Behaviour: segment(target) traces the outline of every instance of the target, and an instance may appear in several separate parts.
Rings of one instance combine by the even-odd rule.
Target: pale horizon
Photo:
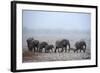
[[[91,22],[90,24],[91,20],[91,14],[87,13],[76,13],[72,12],[74,13],[70,12],[56,12],[42,11],[33,11],[23,10],[23,29],[26,28],[26,29],[35,30],[43,30],[41,29],[48,30],[46,29],[51,30],[59,30],[74,31],[90,31],[91,25],[90,27]]]

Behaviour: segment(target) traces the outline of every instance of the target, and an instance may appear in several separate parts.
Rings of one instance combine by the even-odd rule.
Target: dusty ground
[[[22,42],[23,46],[22,44],[23,48],[22,46],[23,50],[23,62],[38,62],[53,61],[63,61],[74,60],[78,60],[91,59],[91,46],[90,48],[91,44],[90,35],[89,33],[73,33],[59,34],[55,35],[57,34],[50,35],[52,34],[48,35],[50,34],[44,35],[44,34],[42,35],[38,34],[40,35],[35,35],[32,33],[24,33],[23,36],[23,41],[22,39],[23,43]],[[45,41],[49,44],[53,44],[55,47],[55,44],[56,40],[67,39],[70,41],[71,47],[71,48],[75,48],[75,43],[80,40],[82,40],[86,41],[87,47],[86,51],[85,53],[81,52],[82,53],[78,52],[80,53],[75,53],[72,51],[68,53],[69,52],[65,53],[66,52],[60,53],[53,53],[55,52],[49,53],[37,53],[29,52],[27,46],[26,39],[31,36],[35,38],[33,39],[39,40],[39,42]]]
[[[60,52],[54,53],[55,52],[45,53],[37,53],[26,51],[23,53],[23,62],[39,62],[52,61],[64,61],[73,60],[77,60],[90,59],[91,57],[90,58],[90,53],[88,52],[88,48],[85,53],[83,52],[77,52],[79,53],[75,52],[75,53],[72,51],[68,52],[64,53],[66,52],[58,53]]]

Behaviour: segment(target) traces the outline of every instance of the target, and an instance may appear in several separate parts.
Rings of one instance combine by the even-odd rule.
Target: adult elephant
[[[61,52],[63,52],[65,50],[66,53],[68,49],[69,52],[70,50],[70,44],[69,40],[65,39],[64,39],[60,41],[56,41],[56,42],[55,46],[56,44],[55,52],[56,52],[58,48],[58,51],[60,47],[62,49]],[[69,50],[68,48],[69,46]]]
[[[34,38],[28,38],[27,41],[27,43],[29,51],[35,50],[34,51],[34,52],[38,51],[39,41],[37,40],[32,39]]]
[[[52,45],[46,45],[45,48],[45,53],[51,52],[50,51],[50,49],[53,53],[53,50],[54,46]]]
[[[39,41],[37,40],[33,40],[33,47],[34,49],[35,47],[34,52],[38,52],[39,48]]]
[[[81,53],[82,49],[85,54],[86,48],[86,42],[84,41],[78,41],[80,42],[76,42],[75,44],[76,50],[75,48],[74,52],[78,52],[79,49]]]
[[[35,39],[31,38],[29,38],[25,41],[27,41],[28,50],[31,51],[33,50],[33,40]]]
[[[41,42],[39,45],[39,52],[42,52],[44,47],[44,50],[47,44],[48,46],[48,43],[46,42]]]

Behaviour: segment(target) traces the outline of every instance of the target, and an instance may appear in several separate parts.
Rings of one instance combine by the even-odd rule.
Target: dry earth
[[[53,61],[61,61],[76,60],[82,60],[91,59],[91,46],[90,48],[91,44],[90,35],[89,33],[73,33],[61,34],[57,35],[59,34],[55,35],[57,34],[52,35],[46,34],[48,35],[44,35],[38,34],[40,35],[35,35],[32,33],[24,33],[22,39],[23,44],[22,42],[23,54],[23,62],[38,62]],[[55,47],[55,44],[56,40],[67,39],[70,41],[71,47],[72,48],[74,49],[75,47],[75,43],[80,40],[82,40],[86,41],[87,47],[86,51],[85,53],[81,52],[82,53],[78,52],[80,53],[74,53],[72,49],[72,51],[68,53],[69,52],[65,53],[66,52],[58,53],[53,53],[55,52],[49,53],[37,53],[29,52],[27,46],[26,40],[28,37],[32,37],[31,36],[35,38],[33,39],[39,40],[39,42],[45,41],[49,43],[47,44],[53,44]]]

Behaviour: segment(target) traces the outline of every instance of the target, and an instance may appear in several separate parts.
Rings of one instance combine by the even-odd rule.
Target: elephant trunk
[[[70,48],[70,44],[68,44],[69,46],[69,50]]]

